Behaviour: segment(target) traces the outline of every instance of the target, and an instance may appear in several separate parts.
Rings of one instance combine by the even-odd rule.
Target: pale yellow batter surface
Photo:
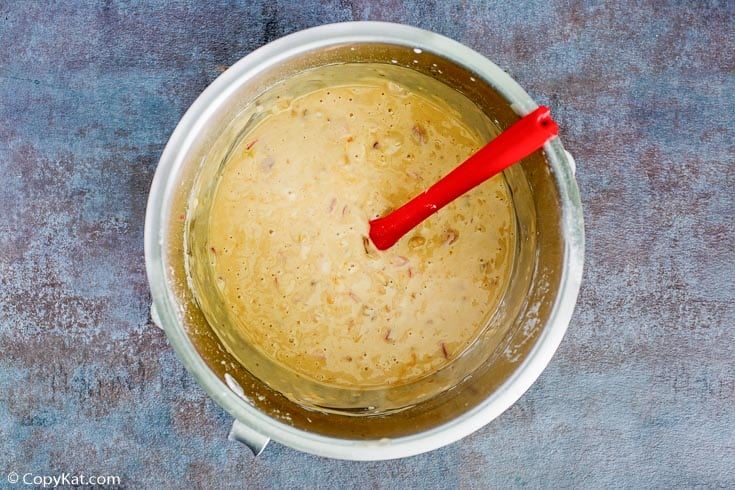
[[[229,325],[217,327],[224,342],[233,337],[254,344],[267,356],[314,380],[339,386],[362,387],[404,384],[433,372],[459,355],[480,334],[506,286],[514,244],[512,204],[502,175],[492,179],[440,211],[385,252],[376,252],[366,241],[369,220],[403,204],[452,169],[485,143],[448,107],[378,78],[356,84],[319,89],[293,100],[279,100],[279,110],[265,118],[242,141],[225,167],[212,205],[207,247],[213,274],[231,312]]]

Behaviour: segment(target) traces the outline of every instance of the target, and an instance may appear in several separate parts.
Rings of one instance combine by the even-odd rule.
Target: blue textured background
[[[119,474],[125,487],[424,487],[667,487],[674,485],[735,488],[735,2],[590,2],[538,1],[525,3],[470,1],[256,1],[250,2],[90,2],[0,1],[0,487],[5,487],[7,472]],[[227,66],[273,38],[310,26],[355,18],[409,23],[450,36],[476,49],[508,71],[538,100],[551,105],[567,148],[576,156],[587,229],[587,264],[578,306],[566,337],[548,369],[520,401],[486,428],[449,447],[405,460],[368,463],[334,461],[306,455],[273,443],[257,460],[244,447],[225,439],[231,419],[203,394],[174,355],[161,331],[151,326],[143,254],[144,209],[151,178],[166,140],[190,103]]]

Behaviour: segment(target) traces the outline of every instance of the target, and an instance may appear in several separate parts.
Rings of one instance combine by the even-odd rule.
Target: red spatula
[[[391,213],[383,217],[370,221],[369,237],[379,250],[386,250],[412,229],[424,220],[455,199],[542,147],[547,141],[558,134],[558,127],[551,117],[549,108],[541,106],[512,125],[427,190]]]

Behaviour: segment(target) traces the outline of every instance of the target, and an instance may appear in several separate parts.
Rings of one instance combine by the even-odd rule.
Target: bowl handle
[[[237,420],[234,420],[232,427],[228,435],[228,440],[237,441],[247,446],[252,452],[255,457],[261,454],[271,439],[263,435]]]
[[[565,153],[571,167],[572,173],[574,175],[576,175],[576,162],[573,156],[569,152],[565,150]]]

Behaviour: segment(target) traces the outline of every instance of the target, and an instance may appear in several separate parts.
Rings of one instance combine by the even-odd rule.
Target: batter
[[[291,100],[279,98],[275,110],[243,137],[224,167],[212,202],[206,250],[209,267],[229,312],[228,323],[214,326],[226,346],[244,341],[256,346],[263,354],[310,379],[331,385],[355,388],[401,385],[431,374],[456,358],[482,331],[506,287],[514,247],[513,208],[503,176],[494,177],[427,220],[384,253],[374,249],[368,239],[368,221],[398,207],[450,171],[487,142],[464,123],[452,107],[379,77],[357,83],[320,88]]]

